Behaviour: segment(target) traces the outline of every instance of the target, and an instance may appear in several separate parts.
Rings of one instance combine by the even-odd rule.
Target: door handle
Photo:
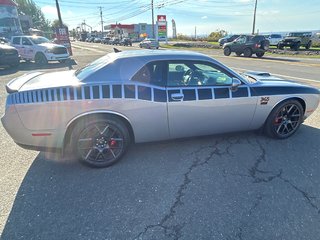
[[[180,93],[175,93],[171,94],[171,99],[174,101],[182,101],[184,97],[184,94]]]

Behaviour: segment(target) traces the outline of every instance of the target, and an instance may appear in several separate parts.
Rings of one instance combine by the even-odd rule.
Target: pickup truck
[[[50,61],[59,61],[61,64],[70,58],[67,48],[65,46],[56,44],[52,42],[46,38],[39,36],[13,36],[11,39],[11,45],[17,49],[21,58],[22,59],[28,61],[34,61],[38,65],[46,65]]]

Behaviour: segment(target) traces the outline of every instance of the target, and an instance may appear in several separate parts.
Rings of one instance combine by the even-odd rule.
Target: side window
[[[154,85],[160,86],[164,86],[165,84],[165,80],[163,77],[164,63],[160,61],[156,62],[152,62],[147,64],[140,69],[131,79],[133,81],[149,84]]]
[[[22,45],[32,45],[29,39],[28,39],[24,37],[22,39]]]
[[[20,45],[20,37],[15,37],[17,38],[13,38],[13,42],[11,43],[18,45]]]
[[[232,85],[232,76],[224,71],[219,67],[207,62],[180,61],[182,62],[178,62],[170,63],[169,61],[168,68],[168,83],[167,83],[169,87],[178,86],[211,86],[228,85]]]

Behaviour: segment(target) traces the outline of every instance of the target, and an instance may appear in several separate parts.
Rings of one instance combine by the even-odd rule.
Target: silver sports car
[[[319,103],[320,93],[318,89],[278,79],[267,73],[253,72],[240,75],[217,61],[203,54],[184,51],[137,50],[111,53],[76,71],[68,71],[47,73],[33,72],[14,79],[6,85],[8,94],[5,114],[2,118],[3,125],[15,142],[24,148],[48,151],[52,149],[71,149],[75,156],[83,162],[96,167],[106,167],[119,160],[131,142],[144,142],[246,130],[263,129],[268,136],[280,139],[287,138],[296,132],[302,122],[315,111]]]

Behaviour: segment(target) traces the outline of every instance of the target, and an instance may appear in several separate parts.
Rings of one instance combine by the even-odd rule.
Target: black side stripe
[[[319,90],[315,89],[316,88],[300,87],[252,87],[251,90],[251,95],[254,96],[276,95],[296,94],[320,94]]]

